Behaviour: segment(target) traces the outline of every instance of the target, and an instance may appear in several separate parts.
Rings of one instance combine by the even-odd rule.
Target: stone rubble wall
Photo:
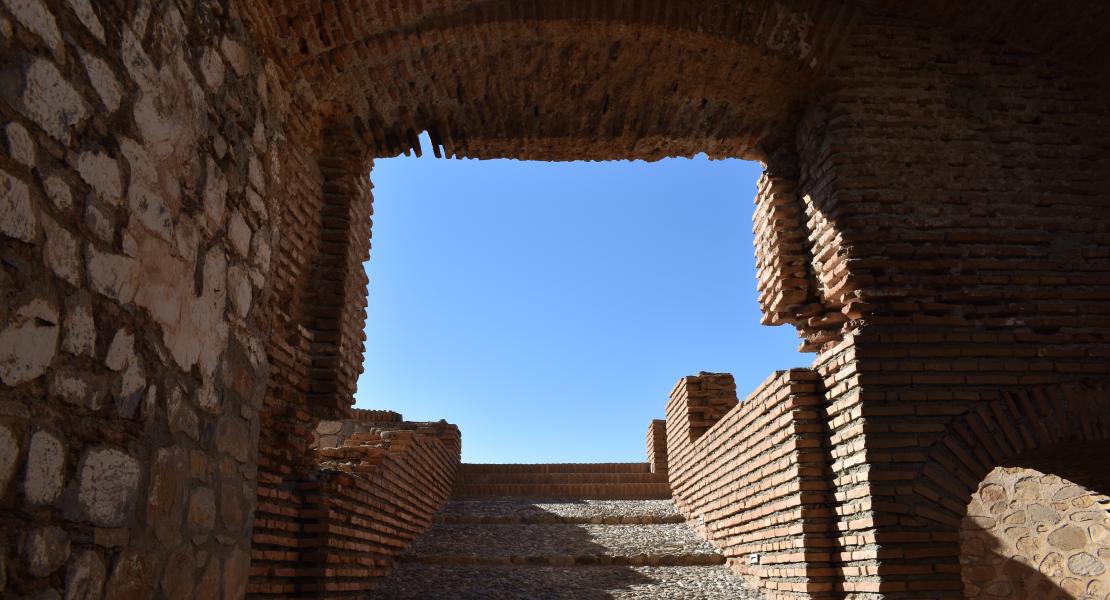
[[[417,535],[425,531],[449,497],[461,457],[461,444],[457,427],[446,423],[374,422],[351,420],[340,423],[351,433],[338,446],[320,445],[315,450],[320,465],[314,477],[299,484],[295,489],[299,504],[288,520],[299,524],[294,545],[286,544],[284,536],[255,536],[256,559],[252,563],[249,596],[259,598],[321,595],[328,598],[360,598],[394,567],[397,558]],[[334,431],[334,422],[324,423],[317,430]],[[383,411],[371,415],[361,414],[374,417],[391,416]]]
[[[827,461],[827,436],[819,408],[823,400],[818,374],[808,369],[794,369],[773,374],[742,403],[736,403],[734,378],[728,374],[705,373],[680,379],[670,394],[666,425],[670,480],[675,505],[695,529],[726,555],[730,565],[771,598],[832,598],[832,512],[829,506],[832,490]],[[713,423],[701,418],[700,406],[733,404],[733,408]]]
[[[377,410],[353,409],[352,413],[355,418],[339,420],[322,420],[317,423],[312,448],[318,450],[322,448],[335,448],[342,447],[354,434],[368,432],[374,429],[386,427],[404,422],[402,415],[393,411]]]
[[[286,128],[294,102],[276,65],[259,57],[234,11],[226,2],[161,1],[3,0],[0,9],[0,285],[0,592],[22,597],[56,593],[85,598],[241,598],[246,588],[254,507],[261,408],[269,369],[267,316],[271,299],[279,206],[286,205],[296,174],[287,170]]]
[[[998,467],[991,471],[972,496],[960,529],[961,559],[965,598],[1049,598],[1061,590],[1073,598],[1100,600],[1110,597],[1110,499],[1058,476],[1031,469]]]

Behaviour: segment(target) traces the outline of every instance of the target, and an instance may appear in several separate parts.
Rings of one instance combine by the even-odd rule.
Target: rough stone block
[[[32,437],[28,449],[28,456],[24,482],[24,491],[27,501],[33,504],[51,504],[61,495],[64,482],[65,446],[58,438],[46,431],[38,431]]]
[[[78,468],[77,501],[80,514],[96,525],[103,527],[119,527],[128,523],[131,517],[136,494],[141,477],[141,467],[138,460],[114,448],[95,447],[87,451]]]

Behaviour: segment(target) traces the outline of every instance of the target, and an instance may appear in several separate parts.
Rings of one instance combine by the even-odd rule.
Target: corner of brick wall
[[[808,369],[794,369],[775,373],[743,402],[735,406],[695,436],[705,421],[690,418],[691,404],[698,405],[707,394],[723,404],[732,376],[709,374],[682,378],[673,390],[667,410],[667,436],[671,485],[676,505],[696,529],[725,555],[731,567],[762,589],[769,598],[825,598],[834,587],[831,477],[828,468],[828,443],[821,405],[823,398],[818,374]]]
[[[399,556],[417,535],[425,531],[450,495],[461,457],[461,440],[457,426],[445,423],[397,423],[356,432],[336,448],[319,448],[320,469],[313,479],[299,483],[291,497],[298,505],[285,513],[288,536],[256,537],[250,592],[251,597],[294,597],[361,598],[376,585],[378,579],[388,574]]]

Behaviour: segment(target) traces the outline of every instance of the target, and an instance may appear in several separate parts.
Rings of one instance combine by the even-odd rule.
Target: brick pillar
[[[306,327],[314,333],[310,351],[310,404],[324,415],[337,411],[347,411],[352,403],[357,378],[362,371],[367,280],[362,264],[369,259],[372,206],[373,201],[364,144],[349,125],[334,124],[324,131],[325,151],[319,162],[324,181],[322,215],[319,234],[320,245],[306,293]]]
[[[666,479],[668,472],[668,462],[666,432],[666,421],[662,419],[657,419],[650,422],[647,433],[647,458],[650,465],[652,473],[659,474]]]

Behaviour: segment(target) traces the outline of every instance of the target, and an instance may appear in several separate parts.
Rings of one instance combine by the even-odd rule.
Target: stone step
[[[650,463],[554,463],[534,464],[464,463],[459,466],[458,476],[465,477],[472,475],[495,473],[517,473],[521,474],[532,473],[557,474],[576,473],[651,473]]]
[[[476,600],[542,599],[549,600],[599,600],[606,599],[629,600],[757,600],[762,597],[759,592],[744,584],[743,580],[723,566],[661,567],[623,566],[566,567],[548,566],[534,566],[526,568],[514,566],[436,565],[416,563],[402,563],[378,588],[371,597],[383,600],[420,600],[435,599]]]
[[[725,564],[726,560],[721,554],[696,553],[655,555],[651,554],[623,555],[599,554],[561,555],[473,555],[433,554],[414,556],[404,555],[399,558],[400,562],[412,562],[426,564],[451,565],[500,566],[643,566],[709,566]]]
[[[527,524],[550,523],[581,524],[656,524],[685,522],[671,501],[655,499],[643,500],[568,499],[520,498],[499,498],[474,500],[450,500],[436,517],[436,522],[462,524]]]
[[[626,516],[564,516],[547,514],[549,515],[442,515],[435,517],[436,523],[459,524],[478,524],[497,525],[520,524],[585,524],[626,525],[639,524],[643,525],[684,523],[686,521],[679,515],[666,516],[650,515]]]
[[[584,484],[548,483],[514,484],[505,483],[475,484],[456,482],[452,495],[455,499],[490,497],[539,497],[562,498],[613,499],[665,499],[671,497],[669,485],[665,482],[651,483],[628,483],[606,484],[602,483]]]
[[[664,480],[658,475],[651,473],[513,473],[476,473],[457,478],[460,482],[467,485],[486,484],[612,484],[635,483],[659,483]]]
[[[625,525],[569,524],[467,524],[437,523],[403,554],[402,560],[447,564],[594,565],[612,564],[667,565],[721,564],[724,560],[710,544],[700,538],[684,524]]]

